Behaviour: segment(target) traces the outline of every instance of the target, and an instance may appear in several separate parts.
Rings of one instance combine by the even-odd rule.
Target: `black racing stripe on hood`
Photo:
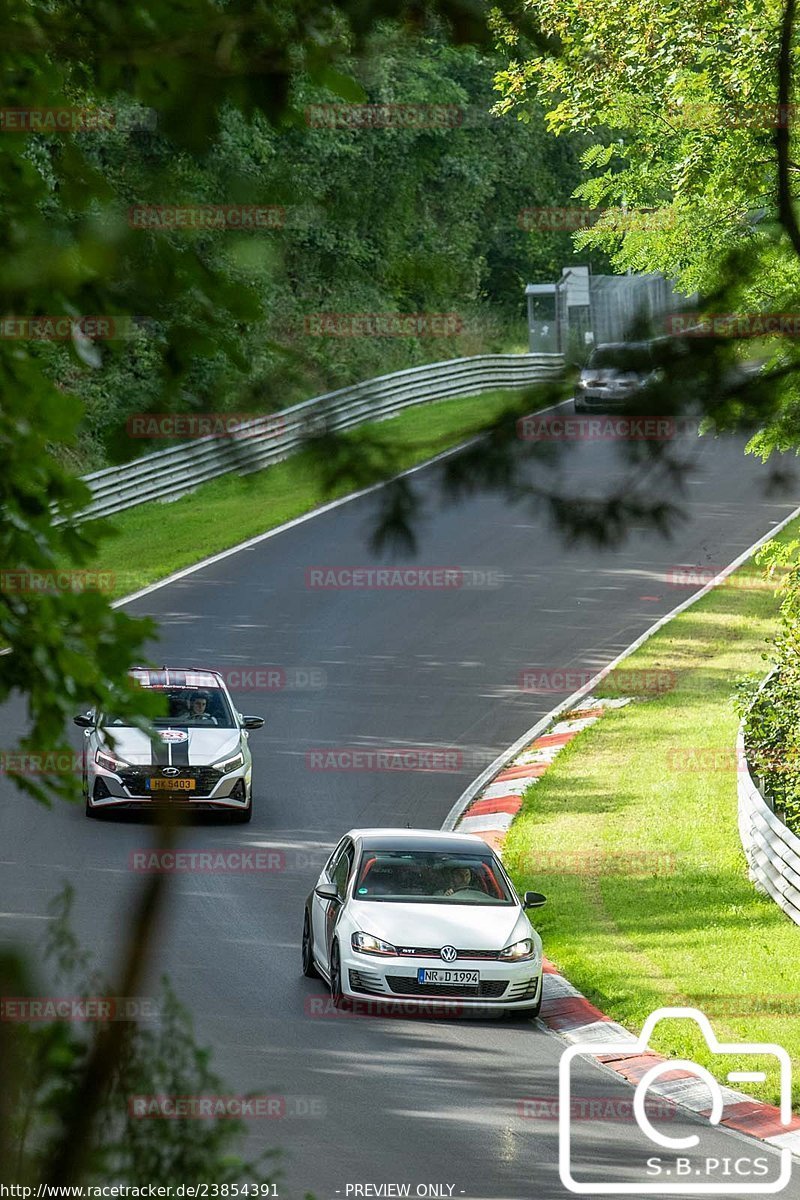
[[[189,765],[189,737],[183,741],[171,744],[172,756],[172,765],[177,767]]]
[[[151,742],[151,765],[165,766],[170,765],[169,749],[169,745],[158,737],[155,742]]]

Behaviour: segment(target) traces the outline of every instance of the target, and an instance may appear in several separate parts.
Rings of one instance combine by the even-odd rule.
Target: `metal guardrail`
[[[555,354],[508,354],[477,356],[427,364],[379,377],[302,402],[293,407],[245,422],[231,436],[206,435],[144,456],[132,462],[104,469],[82,476],[92,492],[92,503],[81,513],[85,517],[103,517],[152,500],[174,500],[206,481],[234,472],[242,475],[263,469],[292,455],[313,432],[347,430],[369,421],[386,419],[408,407],[450,397],[468,396],[495,389],[521,388],[557,375],[563,368],[563,357]]]
[[[737,768],[738,816],[739,832],[747,861],[749,877],[759,891],[771,897],[795,924],[800,924],[800,839],[791,832],[775,813],[759,789],[746,760],[744,740],[744,720],[739,727],[736,745]],[[774,672],[770,672],[762,684],[763,688]]]

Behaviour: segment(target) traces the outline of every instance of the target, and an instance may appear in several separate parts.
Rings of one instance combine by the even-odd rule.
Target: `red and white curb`
[[[585,1044],[615,1042],[632,1045],[630,1051],[594,1055],[589,1051],[582,1057],[591,1057],[635,1086],[654,1066],[669,1062],[668,1058],[642,1046],[639,1038],[603,1014],[576,989],[545,959],[544,964],[544,996],[540,1018],[546,1026],[570,1044]],[[759,1140],[781,1149],[788,1149],[796,1156],[800,1156],[800,1118],[792,1117],[788,1124],[782,1122],[780,1108],[756,1100],[745,1094],[720,1084],[723,1109],[720,1126]],[[664,1073],[647,1089],[677,1106],[706,1118],[711,1115],[708,1086],[689,1071],[677,1067]]]
[[[508,830],[522,805],[524,792],[542,776],[561,750],[585,729],[598,721],[607,711],[629,704],[630,699],[599,699],[585,695],[578,708],[556,710],[551,719],[562,718],[549,725],[546,717],[483,774],[453,809],[444,827],[479,835],[500,854]],[[565,979],[549,961],[544,958],[543,1001],[539,1019],[551,1031],[569,1043],[587,1045],[613,1042],[631,1045],[631,1050],[605,1054],[582,1053],[635,1086],[651,1068],[670,1060],[642,1045],[635,1035],[605,1015]],[[800,1156],[800,1118],[792,1117],[788,1124],[782,1121],[780,1109],[720,1084],[724,1111],[718,1125]],[[708,1086],[689,1071],[678,1067],[663,1074],[647,1088],[669,1102],[707,1119],[711,1114]]]
[[[594,723],[608,710],[630,704],[630,699],[595,699],[588,696],[581,707],[569,712],[548,730],[514,753],[503,767],[487,781],[483,776],[481,786],[453,825],[463,832],[478,834],[496,850],[500,851],[508,830],[521,806],[524,792],[542,776],[561,750],[583,730]]]

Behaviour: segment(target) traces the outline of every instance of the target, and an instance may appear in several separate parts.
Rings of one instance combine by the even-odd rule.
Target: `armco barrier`
[[[743,720],[740,726],[736,742],[737,762],[738,817],[740,836],[748,864],[749,876],[759,891],[770,896],[795,923],[800,924],[800,838],[794,835],[778,817],[763,796],[750,772],[745,753]]]
[[[227,437],[205,436],[143,456],[135,461],[97,471],[82,477],[92,492],[92,501],[82,514],[87,517],[101,517],[150,501],[176,498],[204,482],[231,472],[247,475],[287,458],[315,431],[344,431],[365,422],[388,418],[406,408],[439,399],[472,395],[495,389],[520,388],[558,375],[563,367],[563,356],[552,354],[506,354],[454,359],[403,370],[311,399],[284,410],[245,422],[235,434]]]

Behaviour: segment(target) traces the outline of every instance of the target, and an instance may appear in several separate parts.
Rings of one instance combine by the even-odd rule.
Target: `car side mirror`
[[[335,884],[328,882],[324,882],[317,885],[314,890],[316,896],[324,900],[334,900],[338,899],[338,891]]]
[[[542,893],[535,891],[525,891],[523,901],[523,909],[537,908],[543,906],[546,902],[546,898]]]
[[[73,717],[73,723],[77,726],[86,729],[94,728],[95,724],[93,717],[89,714],[79,714]]]
[[[262,717],[250,715],[250,716],[242,716],[242,722],[244,729],[253,730],[263,727],[265,721]]]

